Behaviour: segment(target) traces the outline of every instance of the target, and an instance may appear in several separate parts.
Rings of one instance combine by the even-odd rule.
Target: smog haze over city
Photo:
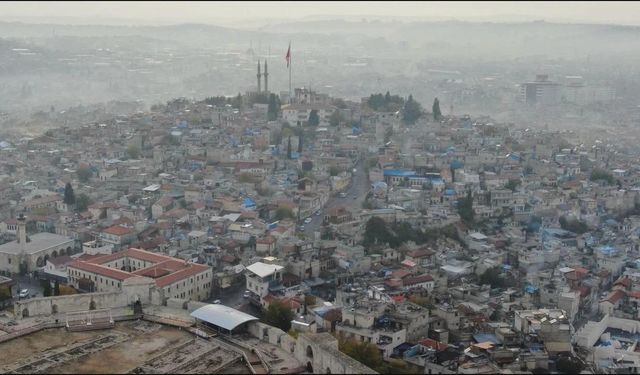
[[[341,374],[639,373],[640,361],[640,2],[436,1],[52,1],[0,2],[0,373],[126,373]]]

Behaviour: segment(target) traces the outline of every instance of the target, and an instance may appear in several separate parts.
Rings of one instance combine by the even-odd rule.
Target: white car
[[[27,298],[29,295],[29,289],[24,289],[20,291],[18,295],[20,299],[21,298]]]
[[[305,225],[306,224],[307,224],[311,223],[313,219],[310,217],[304,220]]]
[[[221,300],[217,299],[218,300],[214,300],[213,303],[214,304],[221,304]]]

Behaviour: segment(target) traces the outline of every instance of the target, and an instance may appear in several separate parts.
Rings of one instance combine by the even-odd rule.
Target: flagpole
[[[292,88],[291,79],[292,61],[292,57],[290,51],[291,41],[289,44],[289,102],[291,105],[292,101]]]

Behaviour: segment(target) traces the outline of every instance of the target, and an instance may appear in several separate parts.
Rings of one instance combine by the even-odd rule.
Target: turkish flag
[[[287,63],[287,67],[289,67],[290,63],[291,56],[290,47],[290,42],[289,45],[285,58],[285,59]]]

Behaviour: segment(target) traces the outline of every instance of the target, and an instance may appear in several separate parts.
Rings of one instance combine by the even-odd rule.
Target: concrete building
[[[212,284],[213,274],[211,267],[186,261],[160,254],[154,253],[139,249],[130,248],[130,249],[112,254],[93,258],[86,260],[77,260],[67,266],[68,278],[70,284],[78,289],[89,289],[88,291],[108,292],[121,290],[122,282],[132,277],[143,276],[154,280],[162,299],[175,298],[200,301],[209,297]]]
[[[270,290],[281,286],[283,271],[284,267],[278,265],[262,263],[263,262],[257,262],[246,267],[246,289],[258,296],[260,300],[264,297],[269,294]]]
[[[558,102],[560,98],[560,84],[548,80],[548,75],[537,75],[535,81],[523,83],[520,86],[520,100],[524,103],[529,105],[544,104],[554,104]]]
[[[36,269],[44,266],[49,258],[54,258],[60,255],[68,255],[72,253],[74,246],[74,240],[70,238],[51,233],[38,233],[31,236],[27,236],[26,229],[26,219],[21,215],[18,219],[18,239],[4,244],[0,246],[0,271],[8,274],[21,272],[21,263],[23,272],[30,272]]]

